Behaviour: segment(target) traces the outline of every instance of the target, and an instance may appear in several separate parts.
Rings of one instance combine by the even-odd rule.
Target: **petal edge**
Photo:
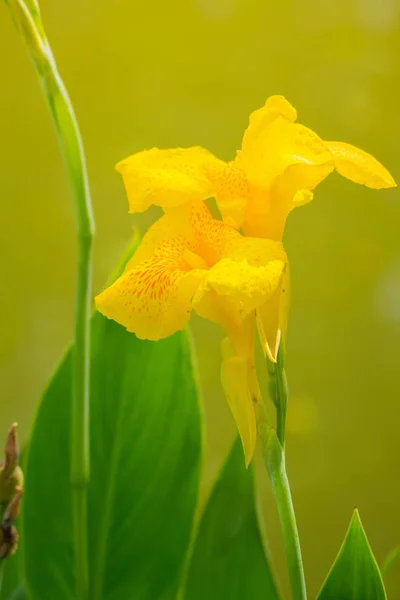
[[[324,142],[334,156],[335,167],[339,174],[356,183],[361,184],[374,189],[378,189],[396,187],[397,185],[394,179],[386,168],[370,154],[356,147],[346,143],[338,142]]]
[[[153,204],[167,209],[194,201],[204,200],[214,195],[214,185],[207,176],[206,167],[207,163],[219,163],[220,161],[204,148],[198,147],[190,148],[162,149],[155,148],[137,153],[119,162],[116,166],[116,170],[122,174],[128,199],[130,213],[143,212]]]

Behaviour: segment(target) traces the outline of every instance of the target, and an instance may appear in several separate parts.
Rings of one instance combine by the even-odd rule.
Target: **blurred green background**
[[[254,0],[42,0],[41,6],[50,41],[77,113],[85,143],[97,226],[94,269],[94,293],[100,291],[129,238],[134,222],[144,228],[146,219],[128,217],[126,198],[114,163],[143,148],[200,144],[228,160],[239,146],[249,114],[272,94],[284,94],[299,112],[299,119],[326,139],[348,141],[376,155],[399,181],[398,141],[400,136],[400,0],[293,0],[285,2]],[[291,392],[288,428],[288,463],[311,597],[316,593],[338,549],[355,504],[359,507],[368,536],[379,561],[400,541],[400,235],[400,193],[396,190],[373,192],[333,175],[317,189],[315,202],[291,214],[284,238],[291,262],[293,292],[289,331],[287,367]],[[4,6],[0,18],[1,91],[0,100],[2,218],[1,253],[0,440],[12,420],[20,423],[22,437],[26,440],[40,394],[72,337],[76,251],[74,220],[65,173],[46,108],[33,70]],[[234,436],[234,426],[221,392],[219,376],[219,332],[211,324],[195,319],[193,323],[205,399],[208,444],[205,495]],[[276,566],[285,580],[284,558],[276,514],[267,484],[261,483],[267,530]],[[386,580],[390,598],[400,598],[400,562]]]

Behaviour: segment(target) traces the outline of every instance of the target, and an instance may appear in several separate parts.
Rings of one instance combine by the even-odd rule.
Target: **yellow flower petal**
[[[272,297],[280,282],[286,262],[286,253],[280,243],[265,239],[245,238],[239,235],[237,239],[229,239],[222,252],[220,260],[210,268],[197,290],[193,300],[193,305],[200,316],[219,323],[229,332],[248,316],[247,315],[263,304]]]
[[[295,208],[309,203],[313,198],[312,190],[332,172],[334,168],[333,160],[318,165],[293,164],[287,167],[283,174],[277,178],[266,196],[269,201],[263,203],[268,212],[262,216],[257,212],[251,211],[258,211],[260,202],[256,196],[253,203],[249,205],[243,229],[246,235],[256,235],[260,237],[265,237],[275,240],[281,240],[288,215]]]
[[[290,300],[290,279],[289,268],[287,266],[280,283],[274,295],[268,301],[258,308],[256,312],[257,318],[257,323],[261,345],[265,355],[273,362],[276,362],[278,352],[281,339],[286,336],[287,322]]]
[[[251,190],[250,198],[247,204],[245,219],[242,226],[246,235],[271,238],[277,240],[282,238],[286,217],[292,209],[313,198],[311,192],[334,168],[333,156],[320,138],[311,130],[295,122],[297,115],[293,107],[282,97],[273,97],[268,99],[265,105],[250,116],[249,125],[243,137],[242,148],[235,160],[235,164],[246,173]]]
[[[220,221],[213,219],[209,210],[203,203],[199,202],[186,205],[179,209],[173,209],[157,221],[148,231],[135,254],[128,263],[124,273],[115,283],[96,298],[96,306],[99,311],[121,324],[141,338],[156,340],[163,338],[182,328],[189,318],[192,307],[192,298],[211,266],[217,263],[230,246],[234,246],[243,239],[240,233]],[[223,308],[219,322],[224,326],[231,323],[230,319]]]
[[[190,317],[192,307],[191,300],[206,271],[198,268],[193,269],[185,258],[186,241],[184,237],[177,235],[168,217],[163,217],[148,231],[135,255],[128,264],[124,273],[116,282],[95,298],[96,307],[101,313],[126,327],[128,331],[133,332],[141,339],[158,340],[182,329]]]
[[[117,170],[122,174],[128,198],[130,212],[144,212],[152,204],[166,208],[177,206],[196,200],[204,200],[214,195],[214,185],[207,176],[206,166],[221,163],[225,165],[206,150],[200,147],[163,150],[155,148],[150,150],[137,153],[117,164]]]
[[[174,220],[175,227],[183,234],[185,235],[191,250],[201,257],[210,268],[223,257],[231,246],[235,247],[243,238],[241,234],[231,227],[221,221],[217,220],[213,218],[210,211],[204,203],[200,202],[191,204],[169,212],[170,218]]]
[[[334,157],[336,170],[343,176],[359,184],[376,189],[396,187],[396,183],[388,171],[371,155],[352,145],[340,142],[325,142]]]
[[[257,432],[255,413],[253,401],[249,387],[248,375],[249,363],[245,357],[235,356],[230,340],[227,337],[222,343],[221,349],[223,358],[221,370],[221,379],[226,398],[237,426],[242,442],[244,450],[246,466],[248,466],[254,454]]]
[[[230,163],[209,163],[207,170],[208,176],[213,183],[218,207],[225,223],[237,229],[240,228],[244,220],[247,203],[251,193],[249,183],[245,173],[232,162]]]
[[[242,151],[237,154],[237,164],[243,169],[252,185],[258,188],[268,189],[278,176],[283,174],[289,166],[297,164],[307,167],[329,163],[333,164],[332,156],[320,138],[311,130],[299,124],[294,123],[297,115],[293,107],[282,97],[273,97],[268,99],[264,107],[256,111],[250,116],[249,125],[244,135],[242,143]],[[304,174],[302,174],[303,185],[301,187],[305,189],[312,189],[310,185],[304,185]]]
[[[247,261],[236,262],[231,259],[221,259],[207,274],[202,285],[197,291],[193,301],[196,311],[203,317],[210,318],[214,313],[214,307],[210,308],[210,303],[214,304],[215,295],[208,292],[211,291],[224,298],[224,303],[228,302],[226,308],[230,307],[230,311],[238,314],[242,320],[257,307],[261,305],[270,297],[277,286],[284,268],[284,263],[278,260],[272,261],[266,265],[256,267],[249,265]]]
[[[301,189],[297,191],[296,192],[293,197],[293,203],[294,207],[298,207],[303,206],[307,204],[312,201],[313,197],[313,192],[310,192],[312,191],[306,189],[306,190]]]
[[[271,123],[275,119],[281,116],[293,123],[297,120],[297,113],[293,106],[287,101],[285,97],[279,95],[275,95],[268,98],[264,106],[252,112],[249,118],[249,126],[246,130],[243,138],[242,147],[250,147],[260,143],[261,139],[264,134],[265,130]]]
[[[270,261],[277,260],[287,262],[287,256],[285,251],[281,242],[274,241],[270,239],[254,238],[249,238],[239,235],[238,237],[230,239],[229,243],[227,243],[222,254],[222,258],[230,258],[238,262],[244,259],[247,260],[250,265],[255,266],[267,265]]]
[[[244,220],[246,204],[249,193],[249,186],[246,176],[235,164],[222,161],[201,147],[162,150],[155,148],[135,154],[119,163],[116,168],[122,174],[128,198],[130,213],[143,212],[153,204],[168,209],[215,197],[224,220],[230,225],[238,229]]]

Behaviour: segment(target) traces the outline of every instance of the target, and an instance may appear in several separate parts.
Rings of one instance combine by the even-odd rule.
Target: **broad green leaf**
[[[16,554],[8,558],[4,561],[2,578],[2,582],[0,588],[0,600],[10,600],[21,587],[21,570],[20,566],[21,554],[19,549]]]
[[[386,600],[386,595],[380,571],[370,547],[357,510],[355,510],[348,530],[345,539],[337,557],[319,594],[318,600]]]
[[[197,393],[186,331],[159,342],[142,341],[97,313],[92,320],[91,391],[91,479],[88,502],[88,523],[90,586],[90,600],[167,600],[175,598],[190,539],[199,486],[201,455],[201,430]],[[30,600],[75,600],[73,533],[69,463],[71,399],[71,356],[68,352],[43,398],[32,434],[27,462],[24,513],[25,570]]]
[[[22,585],[12,592],[10,596],[7,597],[7,600],[28,600],[28,597],[26,593],[25,589]]]
[[[279,597],[265,553],[256,513],[252,469],[245,468],[242,446],[238,438],[216,483],[201,520],[194,547],[187,578],[184,600],[220,600],[224,599],[235,600],[275,600]]]

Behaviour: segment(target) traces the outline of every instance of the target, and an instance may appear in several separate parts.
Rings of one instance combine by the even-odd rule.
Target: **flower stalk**
[[[276,431],[280,444],[284,450],[285,444],[286,420],[288,393],[288,387],[286,373],[284,367],[284,348],[283,341],[281,341],[278,352],[276,364],[274,363],[267,358],[267,365],[269,376],[269,390],[270,396],[276,408]]]
[[[94,224],[85,158],[80,132],[71,102],[58,70],[43,27],[37,0],[6,0],[15,23],[27,45],[29,53],[35,66],[52,116],[69,177],[76,212],[78,249],[78,265],[75,322],[75,340],[73,356],[72,389],[72,412],[71,467],[70,479],[73,492],[73,502],[75,537],[77,600],[86,600],[89,591],[87,544],[87,489],[90,473],[89,430],[89,374],[92,258],[92,243],[94,235]]]
[[[292,600],[306,600],[307,596],[303,564],[299,537],[289,482],[286,471],[285,462],[285,454],[275,431],[271,430],[265,445],[265,459],[278,511],[284,543],[292,595]]]
[[[284,366],[284,348],[281,341],[276,363],[267,362],[269,374],[269,385],[271,398],[276,408],[276,431],[259,418],[259,425],[260,435],[263,445],[265,461],[272,487],[274,496],[278,511],[284,543],[292,595],[292,600],[306,600],[307,596],[301,549],[295,514],[288,477],[286,472],[285,451],[284,452],[288,390],[287,381]]]

